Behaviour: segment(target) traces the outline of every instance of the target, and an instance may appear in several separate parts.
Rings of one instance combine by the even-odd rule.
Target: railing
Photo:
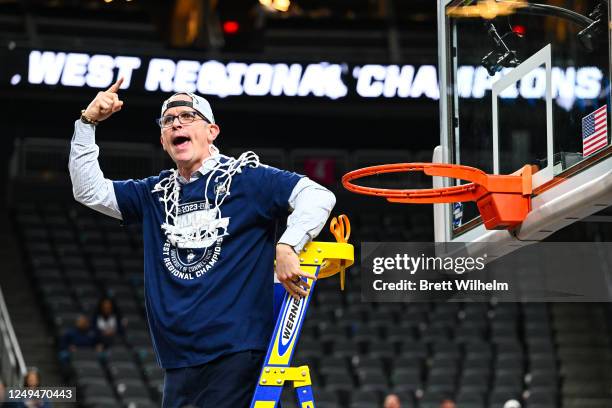
[[[351,151],[347,149],[306,149],[258,148],[249,146],[248,148],[232,148],[222,149],[222,153],[235,157],[248,150],[252,150],[258,154],[262,163],[303,174],[333,190],[342,191],[339,181],[343,174],[353,169],[376,164],[410,162],[431,162],[431,151],[426,150],[415,151],[399,149],[392,150],[376,149],[363,149]],[[13,157],[11,176],[13,180],[24,177],[45,182],[55,180],[68,181],[68,161],[71,143],[67,140],[36,138],[25,138],[17,142]],[[101,142],[100,147],[100,165],[105,177],[115,180],[146,177],[158,174],[161,170],[174,167],[168,155],[156,145],[143,143],[113,142]],[[413,178],[385,179],[386,187],[431,185],[430,178],[423,180],[409,176]]]
[[[6,386],[12,387],[20,385],[26,373],[26,365],[19,345],[15,334],[4,298],[1,288],[0,291],[0,333],[2,341],[2,346],[0,349],[0,374]]]
[[[68,175],[68,162],[70,151],[70,142],[66,140],[38,138],[25,138],[17,141],[11,164],[11,178],[24,177],[41,177],[48,180],[64,178]],[[164,162],[166,154],[159,148],[149,144],[141,143],[117,142],[101,142],[100,147],[100,154],[99,159],[101,167],[106,177],[113,179],[145,177],[159,173],[161,169],[169,167]]]
[[[334,160],[338,170],[345,171],[367,164],[371,165],[393,162],[431,161],[431,150],[417,151],[406,149],[363,149],[359,150],[298,148],[293,149],[271,148],[258,148],[254,146],[222,148],[221,153],[236,157],[249,149],[257,153],[263,163],[302,172],[305,159],[329,158]],[[159,146],[145,143],[113,142],[100,142],[100,161],[103,172],[117,172],[129,177],[139,177],[133,172],[142,173],[146,176],[157,174],[163,169],[173,166],[167,155]],[[70,144],[68,140],[37,138],[25,138],[17,140],[14,152],[11,175],[15,177],[22,176],[39,176],[46,172],[67,174]],[[112,170],[109,166],[116,167]]]

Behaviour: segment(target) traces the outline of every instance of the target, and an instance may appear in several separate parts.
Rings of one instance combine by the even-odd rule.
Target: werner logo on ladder
[[[287,381],[292,381],[300,408],[315,408],[314,397],[311,386],[310,371],[308,366],[292,367],[290,365],[299,337],[316,281],[309,279],[310,289],[307,296],[297,300],[286,294],[274,330],[256,389],[250,407],[255,408],[274,408],[278,406],[283,387]],[[320,279],[329,277],[339,273],[341,278],[341,288],[344,288],[345,269],[354,263],[354,249],[352,245],[347,243],[350,233],[350,224],[348,219],[344,214],[332,220],[330,228],[338,243],[320,242],[312,242],[305,246],[299,255],[302,269]]]

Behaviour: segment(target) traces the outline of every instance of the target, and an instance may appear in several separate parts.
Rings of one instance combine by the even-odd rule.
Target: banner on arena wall
[[[282,62],[250,62],[156,58],[128,55],[92,54],[77,52],[59,52],[46,50],[11,51],[2,75],[3,87],[53,87],[107,89],[120,75],[125,78],[122,89],[148,93],[153,92],[171,93],[181,91],[197,92],[203,95],[212,95],[222,98],[236,96],[269,97],[310,97],[334,100],[353,99],[425,99],[438,100],[440,96],[437,68],[433,65],[393,65],[371,64],[359,65],[343,63],[318,62],[308,63]],[[604,78],[602,71],[595,67],[552,67],[553,96],[567,105],[567,101],[595,99],[600,95]],[[490,77],[483,66],[461,66],[457,73],[457,91],[460,97],[472,99],[484,98],[486,93],[503,72]],[[546,76],[543,67],[531,72],[513,87],[506,89],[500,97],[510,99],[538,99],[544,97]]]

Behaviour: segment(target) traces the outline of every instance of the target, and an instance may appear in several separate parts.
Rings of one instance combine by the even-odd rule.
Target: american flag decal
[[[583,152],[583,157],[586,157],[607,146],[608,144],[607,119],[607,105],[604,105],[582,119],[582,130]]]

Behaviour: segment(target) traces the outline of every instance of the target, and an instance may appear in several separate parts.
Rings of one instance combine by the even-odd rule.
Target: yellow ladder
[[[310,376],[309,366],[292,367],[290,366],[316,282],[311,279],[307,279],[310,289],[307,296],[297,300],[286,294],[279,314],[250,407],[255,408],[276,408],[280,400],[283,387],[287,381],[293,381],[299,408],[315,408],[314,398]],[[330,228],[338,242],[334,243],[313,241],[306,245],[299,254],[301,269],[306,272],[315,276],[319,279],[327,278],[339,273],[341,278],[341,288],[344,289],[345,269],[354,264],[354,249],[352,245],[347,243],[350,232],[350,223],[344,214],[332,220]]]

